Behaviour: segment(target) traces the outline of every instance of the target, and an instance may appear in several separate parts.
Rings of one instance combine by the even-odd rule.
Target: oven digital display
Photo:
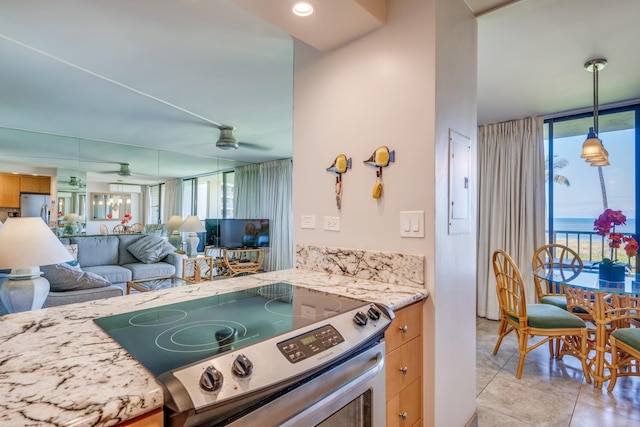
[[[301,338],[301,342],[303,345],[307,345],[316,341],[317,339],[315,336],[311,335],[312,336],[307,336],[303,338]]]
[[[288,360],[292,363],[296,363],[309,357],[313,356],[329,349],[343,342],[344,338],[332,325],[328,324],[314,330],[279,343],[277,345],[280,351],[284,356]]]

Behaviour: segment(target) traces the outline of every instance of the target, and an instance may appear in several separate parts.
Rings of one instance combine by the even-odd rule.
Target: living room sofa
[[[141,279],[175,275],[181,275],[183,255],[177,254],[172,251],[170,246],[162,246],[162,258],[156,261],[152,257],[147,257],[143,254],[137,253],[139,259],[131,253],[129,249],[134,243],[139,242],[136,246],[140,247],[140,239],[152,240],[150,236],[139,234],[116,234],[105,236],[80,236],[60,239],[63,244],[72,247],[77,256],[78,267],[84,272],[94,273],[110,282],[109,286],[86,287],[81,289],[69,287],[73,290],[58,290],[54,285],[42,307],[49,307],[123,295],[127,281]]]

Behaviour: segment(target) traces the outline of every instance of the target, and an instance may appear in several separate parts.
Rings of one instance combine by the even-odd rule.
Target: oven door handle
[[[320,384],[311,387],[297,407],[291,405],[287,410],[295,415],[278,425],[282,427],[294,427],[316,425],[323,421],[330,415],[336,412],[357,397],[363,394],[366,389],[371,388],[372,381],[377,375],[379,379],[373,392],[386,396],[384,372],[384,344],[376,346],[375,354],[365,353],[359,356],[367,355],[364,361],[358,360],[358,356],[353,360],[354,364],[347,362],[348,366],[341,366],[322,376]],[[363,388],[363,384],[368,385]]]
[[[384,426],[386,421],[385,408],[386,396],[384,364],[385,344],[381,342],[326,372],[294,389],[280,397],[259,407],[236,419],[224,425],[230,427],[262,427],[266,426],[293,427],[307,427],[313,425],[317,425],[371,388],[375,408],[373,416],[374,420],[373,427]]]

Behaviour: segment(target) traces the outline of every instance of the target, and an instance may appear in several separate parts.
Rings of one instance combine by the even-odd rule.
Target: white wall
[[[388,21],[384,27],[334,51],[323,54],[300,42],[294,45],[294,243],[425,254],[427,285],[431,295],[425,306],[425,373],[424,426],[461,426],[471,418],[475,410],[475,219],[471,225],[469,234],[452,236],[447,234],[448,154],[447,132],[450,127],[471,137],[475,148],[476,23],[462,0],[389,0]],[[396,151],[397,161],[383,170],[384,196],[374,200],[370,194],[375,181],[375,169],[362,164],[380,144]],[[425,213],[425,239],[400,238],[399,211],[422,209]],[[334,189],[335,175],[325,171],[339,153],[353,158],[353,168],[343,175],[344,192],[341,211],[336,208]],[[341,231],[323,231],[323,216],[340,216]],[[300,229],[302,215],[316,215],[317,229]],[[472,200],[475,204],[475,189],[472,185]]]
[[[435,368],[435,426],[462,426],[468,419],[470,409],[475,409],[476,323],[476,282],[477,154],[476,133],[477,123],[476,84],[477,28],[475,19],[462,1],[438,0],[437,8],[436,39],[436,163],[435,268],[429,275],[428,281],[435,284],[433,296],[427,302],[426,328],[434,324]],[[448,163],[448,136],[450,127],[471,138],[471,149],[469,234],[448,235]]]

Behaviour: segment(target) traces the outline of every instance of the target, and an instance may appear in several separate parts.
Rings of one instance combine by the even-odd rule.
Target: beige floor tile
[[[548,347],[544,345],[527,355],[522,378],[518,380],[515,376],[518,360],[517,342],[514,335],[506,336],[497,355],[491,355],[497,338],[498,322],[477,318],[476,385],[479,427],[506,426],[547,426],[570,427],[611,426],[640,427],[640,377],[620,378],[613,393],[606,392],[607,382],[603,389],[596,389],[584,380],[580,361],[572,356],[557,360],[550,357]]]
[[[502,414],[492,409],[486,408],[480,405],[477,407],[478,417],[478,427],[531,427],[531,424],[518,420],[507,415]]]
[[[578,402],[576,406],[574,415],[569,426],[570,427],[636,427],[640,426],[640,421],[635,419],[625,417],[610,408],[603,411],[597,408]]]
[[[536,425],[557,426],[568,426],[575,404],[575,398],[567,397],[560,392],[551,388],[544,390],[532,388],[526,382],[507,380],[500,378],[495,378],[475,400],[479,405],[520,421]]]

